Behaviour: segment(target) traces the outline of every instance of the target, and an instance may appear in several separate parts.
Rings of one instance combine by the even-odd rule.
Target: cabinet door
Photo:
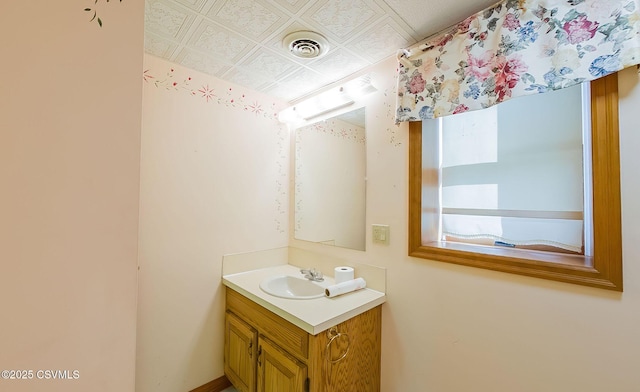
[[[301,392],[307,390],[307,366],[283,351],[276,345],[261,336],[259,340],[258,369],[258,392]]]
[[[241,392],[255,392],[257,344],[257,331],[234,315],[233,313],[227,312],[225,326],[224,365],[225,374],[237,389]]]

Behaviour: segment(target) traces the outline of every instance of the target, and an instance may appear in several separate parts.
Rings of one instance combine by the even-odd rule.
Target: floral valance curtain
[[[598,78],[640,62],[640,0],[506,0],[471,17],[416,47],[401,51],[399,59],[397,122],[429,119],[488,107],[517,96],[547,92]]]

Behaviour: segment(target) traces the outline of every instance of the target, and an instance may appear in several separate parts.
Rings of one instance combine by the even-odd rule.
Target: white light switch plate
[[[385,244],[389,245],[389,237],[390,231],[388,225],[376,224],[372,224],[372,237],[374,243]]]

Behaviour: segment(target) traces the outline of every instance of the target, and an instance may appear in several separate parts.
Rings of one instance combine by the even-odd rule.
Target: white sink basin
[[[325,296],[325,288],[311,281],[291,276],[275,276],[263,280],[260,284],[260,288],[265,292],[271,295],[283,298],[296,299],[311,299]]]

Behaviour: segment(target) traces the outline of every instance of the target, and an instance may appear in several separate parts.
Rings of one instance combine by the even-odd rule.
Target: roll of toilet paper
[[[354,270],[352,267],[344,266],[339,266],[334,269],[334,274],[335,284],[337,284],[348,281],[354,279]]]
[[[333,297],[358,290],[366,287],[366,281],[362,278],[358,278],[330,286],[325,289],[325,295],[328,297]]]

